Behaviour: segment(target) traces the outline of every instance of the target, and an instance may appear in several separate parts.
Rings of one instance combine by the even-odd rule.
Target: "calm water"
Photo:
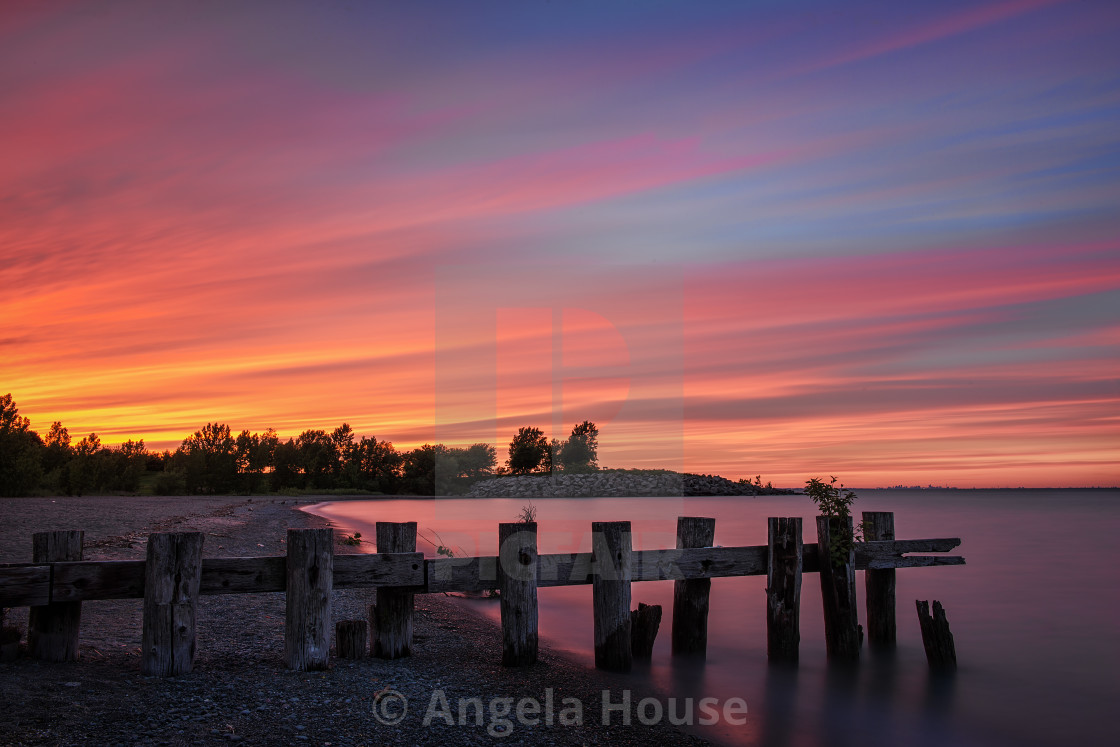
[[[802,589],[801,663],[795,674],[772,670],[766,663],[764,577],[713,579],[707,659],[704,664],[674,662],[669,651],[672,582],[640,582],[633,586],[633,601],[664,605],[665,612],[651,667],[630,676],[651,679],[675,696],[743,698],[751,709],[745,725],[704,727],[703,736],[730,744],[842,745],[847,744],[1011,745],[1114,744],[1114,706],[1120,699],[1120,491],[912,491],[861,491],[855,510],[894,510],[897,538],[961,537],[966,566],[900,569],[897,575],[899,649],[885,659],[868,654],[854,674],[832,671],[826,666],[818,576],[806,573]],[[537,501],[540,552],[589,552],[591,520],[631,520],[636,548],[674,547],[677,515],[716,517],[716,545],[766,544],[766,517],[803,515],[807,542],[814,541],[813,505],[801,495],[756,498],[552,499]],[[342,527],[373,538],[375,521],[418,521],[421,549],[432,556],[436,545],[452,546],[457,556],[496,554],[497,522],[515,520],[524,499],[420,499],[332,502],[311,509]],[[540,633],[553,644],[592,662],[591,586],[540,589]],[[928,677],[913,599],[941,599],[955,636],[960,671],[948,680]],[[471,602],[496,620],[500,612],[495,602]]]

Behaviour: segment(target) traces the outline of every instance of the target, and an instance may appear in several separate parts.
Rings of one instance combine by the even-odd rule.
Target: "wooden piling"
[[[867,623],[867,637],[870,648],[876,650],[890,650],[896,648],[896,570],[892,569],[868,569],[865,573],[865,584]],[[862,512],[864,541],[895,540],[894,517],[893,512]]]
[[[395,588],[379,587],[376,591],[376,603],[371,609],[371,635],[373,642],[373,653],[377,658],[394,659],[410,655],[413,631],[414,592]],[[378,554],[391,553],[416,552],[417,526],[416,522],[376,522],[376,545]]]
[[[54,602],[46,605],[31,606],[29,611],[28,628],[28,646],[32,656],[43,660],[56,662],[77,660],[81,611],[81,602]],[[47,563],[82,560],[83,531],[69,530],[34,533],[33,538],[33,563]]]
[[[367,653],[367,644],[368,636],[366,620],[343,620],[336,623],[336,653],[338,658],[354,660],[365,658]]]
[[[166,677],[191,672],[196,649],[196,621],[204,535],[200,532],[182,533],[154,533],[149,535],[144,572],[144,595],[142,633],[141,670],[144,675]]]
[[[632,663],[630,606],[631,602],[632,559],[631,525],[629,521],[612,522],[592,522],[593,601],[595,662],[597,668],[621,672],[631,671]]]
[[[817,516],[819,571],[825,626],[827,657],[834,662],[853,662],[859,659],[859,635],[856,599],[854,547],[849,548],[848,552],[837,561],[833,556],[833,533],[838,534],[845,530],[850,534],[853,530],[852,517],[846,517],[842,525],[840,517]]]
[[[289,669],[305,671],[326,669],[329,665],[329,653],[331,622],[331,596],[333,588],[333,530],[329,528],[289,529],[287,533],[285,653],[285,662]]]
[[[800,598],[803,570],[802,519],[798,517],[779,518],[771,516],[768,521],[767,579],[766,593],[767,599],[767,649],[769,661],[773,663],[797,663],[799,656],[799,628]]]
[[[671,635],[673,655],[702,655],[706,654],[707,632],[707,623],[711,582],[710,578],[674,580],[674,595],[672,629]],[[700,517],[678,517],[676,549],[711,547],[714,542],[715,519]]]
[[[631,647],[633,659],[647,661],[652,660],[652,652],[662,617],[662,605],[649,605],[639,602],[638,609],[631,611]]]
[[[497,569],[503,642],[502,665],[507,666],[529,666],[536,662],[538,654],[538,608],[537,585],[538,557],[536,522],[499,523],[499,553]]]
[[[933,613],[931,617],[928,601],[915,600],[927,660],[930,670],[937,672],[951,672],[957,668],[955,644],[943,607],[939,601],[933,601]]]

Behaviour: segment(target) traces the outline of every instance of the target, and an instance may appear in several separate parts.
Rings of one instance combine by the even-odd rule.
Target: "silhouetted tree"
[[[269,477],[270,486],[273,491],[302,487],[304,477],[300,464],[300,452],[293,439],[289,438],[286,442],[278,443],[275,448],[273,459],[273,470]]]
[[[0,495],[9,496],[29,495],[38,488],[42,474],[43,444],[38,434],[30,429],[30,420],[18,414],[18,409],[11,394],[0,396]]]
[[[354,487],[391,494],[399,490],[400,471],[403,463],[403,455],[396,450],[390,441],[378,441],[372,437],[364,437],[354,446],[349,463],[356,468],[358,479]]]
[[[548,456],[548,442],[546,437],[540,429],[535,427],[521,427],[510,443],[507,463],[511,474],[518,475],[527,474],[537,469]]]
[[[319,488],[332,488],[333,477],[338,471],[338,457],[333,440],[323,429],[305,430],[296,438],[296,445],[299,455],[299,464],[304,476],[304,487]]]
[[[589,472],[598,469],[597,460],[598,430],[594,423],[588,421],[584,421],[573,427],[571,434],[561,448],[560,457],[564,471],[573,472]]]
[[[447,448],[441,444],[433,445],[425,444],[404,454],[402,463],[401,482],[402,492],[418,495],[436,495],[436,466],[438,457],[446,454]]]
[[[182,475],[188,493],[216,494],[233,492],[237,489],[238,465],[235,441],[227,424],[209,423],[183,441],[173,458],[174,469]]]

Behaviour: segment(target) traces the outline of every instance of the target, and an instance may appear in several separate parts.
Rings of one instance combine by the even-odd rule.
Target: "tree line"
[[[348,491],[422,495],[453,494],[465,491],[474,481],[495,475],[545,473],[553,471],[586,472],[597,469],[598,428],[588,420],[575,426],[566,441],[548,440],[538,427],[521,428],[510,442],[507,462],[499,467],[496,447],[482,442],[465,447],[425,444],[411,450],[397,450],[390,441],[357,436],[346,422],[333,430],[310,429],[283,441],[272,428],[258,434],[245,430],[235,434],[228,424],[209,423],[187,436],[175,450],[149,451],[142,440],[129,440],[115,448],[103,446],[94,432],[75,442],[61,422],[54,422],[44,438],[32,429],[29,419],[20,415],[11,394],[0,397],[0,495],[127,493],[180,494],[263,493],[289,491]]]

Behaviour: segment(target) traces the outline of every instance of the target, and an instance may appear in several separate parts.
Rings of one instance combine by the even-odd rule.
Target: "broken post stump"
[[[529,666],[536,662],[538,654],[538,608],[537,579],[538,559],[536,522],[499,523],[499,554],[497,570],[503,643],[502,666]]]
[[[349,659],[353,660],[365,658],[367,653],[367,644],[368,636],[366,620],[344,620],[336,622],[336,650],[338,659]]]
[[[704,655],[706,651],[707,635],[707,623],[711,582],[710,578],[675,580],[671,639],[673,655]],[[715,519],[702,517],[678,517],[676,549],[711,547],[714,542]]]
[[[28,644],[31,655],[42,660],[56,662],[77,660],[81,611],[81,602],[54,602],[49,604],[30,607],[28,622]],[[33,536],[33,563],[49,563],[82,560],[83,532],[79,530],[37,532]]]
[[[802,531],[802,519],[798,517],[779,518],[769,517],[768,522],[767,574],[767,653],[770,662],[795,664],[799,658],[799,611],[803,566]]]
[[[892,569],[868,569],[865,573],[865,585],[867,620],[867,638],[870,648],[874,650],[890,650],[896,648],[896,570]],[[893,512],[862,512],[864,541],[895,540],[895,533]]]
[[[148,539],[144,572],[144,596],[142,630],[141,669],[143,675],[165,677],[191,672],[196,649],[196,620],[201,572],[201,559],[204,537],[201,532],[183,533],[152,533]]]
[[[410,655],[413,632],[414,592],[401,589],[380,587],[376,589],[375,603],[370,609],[371,634],[373,655],[385,659],[395,659]],[[376,544],[378,553],[416,552],[417,522],[376,522]]]
[[[639,602],[638,609],[631,611],[631,648],[633,660],[652,660],[652,652],[662,617],[662,605],[649,605]]]
[[[333,530],[329,528],[289,529],[287,533],[285,649],[285,662],[289,669],[303,671],[322,670],[328,668],[331,621],[330,601],[333,588]]]
[[[631,603],[632,553],[631,525],[629,521],[592,522],[592,582],[595,664],[597,668],[621,672],[630,671],[632,664],[630,607]]]
[[[852,537],[853,526],[852,517],[817,516],[819,571],[825,627],[827,658],[837,663],[858,661],[860,648],[855,581],[854,543],[849,542],[847,552],[843,551],[844,536]],[[833,552],[838,544],[841,550]]]
[[[915,600],[927,660],[930,670],[938,672],[951,672],[957,668],[957,664],[954,639],[950,629],[944,609],[939,601],[933,601],[933,612],[931,617],[928,601]]]

